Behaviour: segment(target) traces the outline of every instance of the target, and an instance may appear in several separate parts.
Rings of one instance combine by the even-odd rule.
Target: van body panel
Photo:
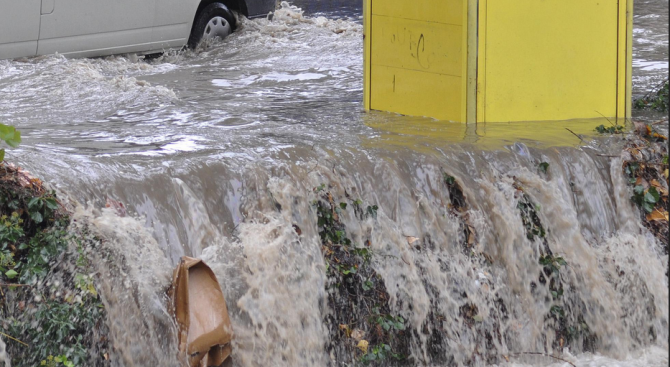
[[[50,14],[54,11],[55,7],[55,0],[42,0],[41,9],[41,14],[44,15]]]
[[[41,55],[54,53],[71,54],[82,51],[115,49],[124,50],[129,46],[151,43],[155,0],[56,0],[53,13],[41,16],[40,32],[37,53]]]
[[[14,58],[28,56],[33,56],[36,54],[40,23],[41,0],[0,0],[0,36],[0,58]]]
[[[153,28],[152,42],[162,45],[174,44],[173,40],[181,39],[185,40],[178,46],[181,47],[187,43],[193,21],[200,1],[198,0],[155,0],[155,12]]]
[[[16,42],[0,44],[0,59],[12,59],[24,57],[35,56],[37,48],[37,41],[26,41],[24,42]]]
[[[0,59],[9,59],[30,56],[58,53],[72,57],[93,57],[124,53],[154,53],[182,47],[187,44],[200,0],[0,0]],[[276,0],[237,0],[237,8],[232,8],[250,17],[265,16],[276,8]]]
[[[38,55],[45,55],[57,53],[72,57],[86,57],[82,55],[104,56],[121,53],[137,52],[142,50],[137,47],[144,44],[143,48],[151,48],[150,38],[146,37],[148,31],[140,29],[138,30],[132,30],[112,32],[48,39],[39,41]]]
[[[175,48],[180,48],[187,44],[189,34],[190,36],[191,23],[182,23],[180,24],[176,24],[160,26],[153,29],[152,46],[153,49],[164,50]]]

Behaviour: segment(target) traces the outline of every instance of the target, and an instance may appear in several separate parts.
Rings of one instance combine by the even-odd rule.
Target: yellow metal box
[[[452,121],[469,122],[541,121],[598,118],[625,118],[630,116],[631,95],[632,33],[632,0],[366,0],[364,7],[365,39],[364,108]]]

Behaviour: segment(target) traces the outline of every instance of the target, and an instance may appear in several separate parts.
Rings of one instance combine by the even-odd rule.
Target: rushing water
[[[621,173],[621,161],[602,155],[617,154],[620,141],[596,139],[582,147],[574,136],[556,133],[550,142],[535,142],[525,125],[517,127],[519,142],[487,138],[482,128],[362,111],[362,29],[359,2],[319,1],[297,3],[314,14],[305,17],[297,8],[284,7],[270,20],[244,21],[236,34],[206,50],[169,54],[149,62],[122,57],[70,60],[57,56],[0,62],[0,119],[21,129],[25,144],[8,152],[9,160],[16,161],[81,202],[75,218],[90,223],[108,239],[109,249],[125,256],[124,271],[119,275],[100,257],[101,290],[112,320],[111,328],[119,366],[173,365],[174,347],[162,292],[178,259],[183,255],[200,256],[214,269],[224,289],[235,331],[234,362],[235,366],[323,366],[333,362],[323,347],[330,336],[324,324],[327,280],[313,201],[319,198],[314,188],[325,184],[338,201],[358,200],[379,206],[377,218],[360,219],[349,213],[341,215],[350,237],[360,244],[368,240],[376,255],[372,263],[390,293],[394,313],[405,316],[412,328],[411,354],[416,365],[442,365],[430,359],[431,342],[422,329],[433,310],[445,316],[439,348],[457,363],[466,363],[483,344],[478,332],[501,333],[488,347],[503,365],[549,365],[557,360],[522,353],[538,351],[555,352],[581,366],[659,366],[668,364],[668,260],[659,243],[642,228]],[[553,304],[547,287],[533,287],[541,270],[538,260],[541,242],[528,239],[517,209],[519,185],[538,206],[540,219],[548,231],[548,246],[568,262],[561,275],[568,286],[563,299],[572,323],[580,316],[599,337],[594,355],[577,343],[569,350],[552,350],[553,332],[545,317]],[[662,0],[636,1],[634,88],[638,95],[667,75],[668,3]],[[462,254],[460,220],[448,212],[449,194],[443,182],[443,173],[455,176],[462,186],[469,206],[468,215],[477,235],[476,251],[492,258],[490,263]],[[482,319],[475,330],[464,324],[458,310],[467,303],[476,305]],[[121,218],[102,208],[107,197],[124,202],[136,217]],[[550,162],[550,175],[539,174],[537,163]]]

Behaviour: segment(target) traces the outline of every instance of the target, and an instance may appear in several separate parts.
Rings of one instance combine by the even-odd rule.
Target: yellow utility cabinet
[[[378,110],[459,122],[494,122],[559,120],[601,118],[626,118],[630,116],[631,95],[632,33],[632,0],[365,0],[365,62],[364,101],[366,109]]]

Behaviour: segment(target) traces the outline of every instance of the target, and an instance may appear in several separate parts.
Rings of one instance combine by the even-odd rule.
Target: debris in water
[[[198,259],[183,256],[174,272],[172,285],[168,292],[171,303],[170,307],[176,321],[178,329],[180,359],[184,360],[187,355],[189,367],[196,367],[219,366],[229,357],[232,351],[231,343],[233,336],[233,331],[224,297],[215,275],[205,263]]]
[[[105,203],[106,208],[112,208],[119,217],[125,217],[127,213],[126,210],[125,206],[119,201],[114,200],[107,197],[106,201],[106,205]]]

